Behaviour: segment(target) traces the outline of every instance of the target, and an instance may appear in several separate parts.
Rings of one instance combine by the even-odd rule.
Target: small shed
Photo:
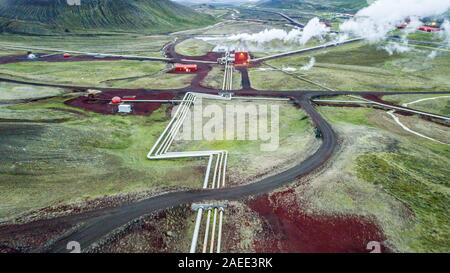
[[[417,29],[424,32],[438,32],[442,30],[438,27],[428,26],[422,26]]]
[[[247,65],[249,61],[249,56],[248,52],[240,51],[236,51],[234,55],[234,64],[237,65]]]
[[[124,113],[128,114],[132,112],[132,106],[129,104],[120,104],[118,107],[118,112],[120,113]]]
[[[37,58],[37,56],[36,55],[32,53],[28,53],[27,58],[27,59],[32,60],[38,59]]]
[[[188,73],[195,72],[199,69],[198,68],[196,64],[175,64],[175,71],[177,72],[181,72]]]

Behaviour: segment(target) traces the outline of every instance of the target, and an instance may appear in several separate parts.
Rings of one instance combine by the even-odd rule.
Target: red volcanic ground
[[[8,56],[1,56],[0,59],[0,64],[4,64],[15,63],[21,61],[26,61],[26,55],[10,55]]]
[[[248,202],[249,207],[259,214],[268,225],[264,225],[265,233],[269,235],[254,242],[255,252],[282,252],[305,253],[317,252],[332,253],[336,252],[341,253],[358,253],[360,252],[367,253],[371,251],[366,249],[368,242],[372,241],[383,242],[385,239],[378,227],[367,219],[353,216],[341,216],[339,217],[310,215],[304,212],[295,201],[295,197],[292,190],[271,194],[270,196],[264,195]],[[382,245],[382,252],[386,251]]]
[[[66,62],[87,61],[113,61],[122,60],[125,58],[117,57],[103,57],[101,58],[90,55],[72,55],[68,58],[64,58],[63,54],[57,54],[55,55],[51,55],[46,57],[42,57],[36,60],[39,60],[37,61],[54,62]]]
[[[125,96],[136,96],[135,99],[138,100],[169,100],[174,99],[175,95],[169,92],[165,93],[159,93],[157,94],[142,90],[128,90],[126,91],[109,91],[103,92],[97,96],[93,99],[83,96],[73,99],[66,101],[65,104],[76,107],[82,108],[86,110],[95,112],[103,114],[113,114],[117,113],[118,105],[110,103],[112,98],[118,96],[122,98]],[[136,103],[132,103],[133,110],[131,114],[138,115],[148,115],[159,108],[161,105],[161,103],[145,103],[140,102]]]
[[[184,72],[178,72],[173,70],[168,72],[168,73],[175,74],[195,74],[195,77],[192,79],[190,87],[195,89],[196,87],[199,91],[200,90],[207,87],[202,85],[203,80],[207,77],[208,73],[212,70],[212,66],[207,64],[197,64],[198,70],[195,72],[186,73]]]

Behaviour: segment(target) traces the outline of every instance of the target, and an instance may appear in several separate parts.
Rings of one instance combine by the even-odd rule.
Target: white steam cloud
[[[284,67],[283,66],[282,71],[287,72],[293,72],[297,71],[297,69],[293,67]]]
[[[258,45],[262,45],[274,41],[279,41],[285,43],[296,43],[302,45],[304,45],[313,38],[317,38],[322,39],[325,34],[329,32],[329,28],[325,24],[321,23],[319,18],[312,18],[308,23],[302,31],[298,29],[294,29],[290,31],[286,31],[281,29],[267,29],[258,33],[251,34],[247,33],[243,33],[230,36],[226,39],[229,41],[232,41],[244,43],[254,43]]]
[[[450,45],[450,24],[449,20],[445,20],[441,26],[442,32],[439,34],[441,35],[444,40],[445,38],[446,43]]]
[[[393,30],[407,18],[411,18],[413,23],[410,28],[410,29],[414,28],[420,18],[440,15],[446,12],[450,7],[450,0],[377,0],[368,7],[361,10],[357,13],[355,17],[343,23],[340,27],[342,32],[352,34],[366,39],[372,42],[377,42],[385,39],[388,33]]]
[[[316,18],[311,19],[304,28],[303,31],[302,35],[299,41],[302,45],[306,44],[309,40],[315,37],[317,37],[322,38],[325,34],[329,32],[330,29],[324,24],[320,22],[319,18],[315,17]]]
[[[316,62],[316,59],[313,57],[312,56],[310,60],[307,64],[300,68],[302,71],[306,71],[311,70],[314,66]]]
[[[227,40],[234,41],[242,41],[251,42],[261,44],[270,42],[274,40],[278,40],[284,42],[290,42],[297,41],[301,35],[301,31],[297,29],[292,30],[288,32],[284,30],[280,29],[264,29],[266,30],[256,33],[252,34],[246,33],[236,34],[228,37]]]

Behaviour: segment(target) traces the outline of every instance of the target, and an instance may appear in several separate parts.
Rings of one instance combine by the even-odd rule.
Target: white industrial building
[[[118,112],[120,113],[124,113],[128,114],[132,112],[132,106],[129,104],[120,104],[118,107]]]

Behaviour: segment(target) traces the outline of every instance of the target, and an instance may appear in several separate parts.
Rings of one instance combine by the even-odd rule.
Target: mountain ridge
[[[214,17],[199,13],[190,8],[181,5],[168,0],[81,0],[81,6],[71,6],[67,4],[67,0],[0,0],[0,31],[27,34],[52,34],[64,32],[71,32],[76,33],[92,31],[121,31],[155,33],[161,33],[185,29],[191,27],[200,27],[214,22]]]

